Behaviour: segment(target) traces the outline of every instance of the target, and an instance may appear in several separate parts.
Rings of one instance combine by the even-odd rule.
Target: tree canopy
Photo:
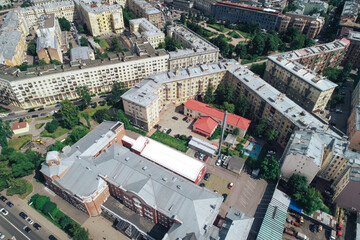
[[[36,56],[36,44],[34,40],[32,40],[28,43],[27,50],[28,54],[34,56]]]
[[[93,114],[93,118],[99,123],[101,123],[105,120],[111,120],[111,116],[109,110],[107,109],[101,109],[97,111],[96,111],[94,115]]]
[[[271,157],[272,158],[264,158],[264,159],[261,164],[260,171],[260,176],[266,180],[272,181],[276,181],[279,176],[281,172],[280,167],[278,162],[275,158]]]
[[[9,137],[10,138],[13,134],[9,121],[3,121],[1,118],[0,120],[0,144],[2,147],[6,147],[8,144],[7,138]]]
[[[59,122],[55,119],[50,122],[46,123],[45,128],[49,133],[54,133],[58,127],[59,126]]]
[[[80,45],[83,46],[88,46],[89,44],[88,39],[85,37],[81,37],[80,41]]]
[[[301,194],[305,192],[308,184],[308,181],[306,177],[298,174],[293,174],[289,179],[287,183],[287,185],[288,193],[292,196],[293,196],[300,193]]]
[[[91,96],[89,88],[85,85],[84,86],[80,86],[76,87],[76,92],[79,96],[82,101],[87,105],[89,105],[91,102]]]
[[[64,17],[60,17],[62,18],[58,18],[59,24],[62,31],[70,31],[71,27],[71,25],[69,21]]]
[[[111,97],[109,101],[110,104],[113,105],[120,101],[121,100],[121,96],[128,90],[125,86],[123,82],[113,82],[111,93]]]
[[[64,127],[71,129],[77,125],[79,121],[79,115],[78,117],[79,112],[78,108],[70,101],[69,100],[65,100],[60,103],[61,104],[60,111],[60,115],[61,115]]]
[[[184,47],[182,43],[179,41],[175,39],[168,36],[166,36],[165,39],[165,50],[170,51],[175,51],[176,49],[180,49]]]
[[[215,99],[214,94],[214,86],[210,83],[209,82],[207,90],[205,94],[204,101],[205,99],[205,102],[209,104],[214,102]]]

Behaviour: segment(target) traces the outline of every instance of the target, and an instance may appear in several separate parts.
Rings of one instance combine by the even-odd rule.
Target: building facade
[[[349,148],[354,149],[358,151],[360,151],[360,105],[358,105],[353,108],[347,122],[347,136],[348,134],[350,145],[349,143]]]
[[[178,49],[175,51],[169,52],[169,69],[173,70],[174,69],[186,68],[203,64],[213,63],[218,61],[219,54],[219,50],[216,46],[192,31],[186,27],[182,25],[178,25],[174,26],[169,26],[167,35],[181,42],[185,47],[185,49]]]
[[[268,30],[276,30],[280,29],[280,25],[284,15],[281,14],[280,11],[275,10],[266,8],[254,7],[247,5],[225,1],[219,2],[212,2],[211,11],[212,15],[217,19],[225,20],[227,19],[234,23],[249,23],[254,22],[259,23],[262,29]]]
[[[129,21],[130,25],[130,32],[135,35],[141,36],[148,40],[151,45],[153,48],[157,48],[160,43],[165,41],[165,33],[160,30],[144,18],[139,18],[141,19],[133,19]]]
[[[348,37],[347,37],[350,42],[350,45],[346,54],[346,60],[352,63],[354,69],[355,68],[360,68],[360,32],[350,31]]]
[[[114,56],[108,59],[90,60],[83,61],[80,63],[73,63],[69,65],[58,66],[50,65],[28,69],[27,72],[21,72],[16,69],[3,66],[0,72],[0,83],[1,101],[11,103],[24,108],[32,108],[38,106],[42,106],[45,104],[54,104],[65,99],[73,99],[77,98],[76,87],[78,86],[87,85],[92,93],[107,92],[111,90],[111,86],[115,81],[124,83],[124,87],[132,87],[145,77],[153,73],[162,72],[167,70],[168,56],[164,50],[157,50],[142,56],[134,55],[127,53]]]
[[[190,232],[197,238],[208,238],[207,226],[212,225],[219,211],[223,198],[218,194],[197,185],[151,162],[121,146],[125,131],[123,124],[119,122],[109,122],[105,121],[71,147],[66,146],[61,154],[55,151],[48,152],[46,160],[42,165],[41,171],[45,178],[47,186],[71,204],[92,216],[99,215],[103,210],[114,218],[114,214],[107,207],[108,198],[132,210],[137,214],[154,223],[162,225],[167,231],[162,240],[183,239]],[[154,239],[150,233],[145,233],[147,239]]]
[[[144,0],[128,0],[127,4],[130,10],[135,13],[137,17],[147,19],[150,23],[159,28],[163,25],[162,24],[161,18],[162,14],[159,10],[154,7],[149,3]]]
[[[323,17],[317,16],[309,16],[296,13],[292,12],[287,12],[282,20],[281,25],[279,31],[286,31],[288,27],[292,27],[297,29],[299,34],[304,34],[310,38],[316,38],[321,31],[325,23],[325,19]]]
[[[121,33],[124,29],[124,22],[122,12],[122,8],[120,4],[111,5],[98,3],[89,3],[79,2],[77,3],[81,19],[86,25],[92,35],[97,36],[113,32],[117,33]]]
[[[280,54],[269,56],[264,74],[264,80],[285,94],[294,101],[309,112],[324,110],[334,91],[337,85],[323,76],[320,76],[294,60],[291,59],[292,53],[288,54]],[[290,55],[289,59],[286,55]]]

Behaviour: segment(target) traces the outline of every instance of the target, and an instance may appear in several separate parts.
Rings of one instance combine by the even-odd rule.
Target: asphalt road
[[[5,216],[2,214],[0,214],[0,231],[5,235],[5,239],[9,239],[13,236],[15,236],[17,240],[34,240],[47,239],[52,233],[44,226],[40,226],[43,227],[39,230],[36,230],[33,226],[28,223],[22,218],[18,215],[22,210],[17,208],[15,205],[11,208],[7,206],[4,202],[0,202],[0,208],[5,208],[9,213]],[[24,226],[30,227],[31,231],[30,233],[27,233],[23,230]],[[26,213],[35,223],[37,221],[33,217]]]

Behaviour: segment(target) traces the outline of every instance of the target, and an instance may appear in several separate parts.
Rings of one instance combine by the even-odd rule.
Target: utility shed
[[[215,156],[218,147],[214,145],[200,139],[195,137],[193,137],[188,144],[189,147],[193,149],[211,157]]]

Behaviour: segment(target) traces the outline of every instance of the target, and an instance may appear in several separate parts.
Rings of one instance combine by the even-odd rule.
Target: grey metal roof
[[[38,37],[36,43],[36,52],[40,51],[40,49],[45,48],[43,49],[50,48],[57,49],[59,44],[57,39],[55,35],[49,35],[42,37]]]
[[[147,38],[148,37],[160,35],[164,35],[164,33],[147,20],[144,18],[137,18],[139,19],[134,19],[130,20],[130,23],[134,24],[138,24],[140,25],[140,29],[141,35],[142,35]]]
[[[214,145],[200,139],[195,137],[192,137],[192,138],[188,144],[191,149],[192,146],[196,148],[201,149],[206,152],[209,153],[211,153],[211,155],[215,155],[216,152],[218,148]]]
[[[230,209],[226,215],[225,221],[220,232],[220,240],[246,240],[250,231],[252,225],[255,217],[251,217],[231,206]]]
[[[154,7],[149,3],[143,0],[131,0],[131,1],[142,9],[146,12],[146,14],[150,15],[155,14],[161,14],[161,12],[157,9]]]
[[[101,133],[106,132],[111,123],[106,121],[97,127],[68,150],[66,154],[61,154],[63,161],[74,161],[70,168],[61,179],[57,179],[53,182],[75,195],[82,196],[87,196],[93,193],[103,184],[102,179],[98,176],[103,176],[111,183],[126,191],[130,191],[134,193],[148,204],[169,217],[177,219],[181,224],[173,224],[164,238],[171,240],[185,237],[187,233],[193,232],[197,238],[203,235],[206,227],[211,226],[216,217],[222,202],[222,196],[207,189],[200,187],[185,179],[145,159],[122,146],[115,143],[112,146],[95,158],[89,157],[81,157],[82,153],[89,144],[85,142],[92,142]],[[48,174],[51,168],[44,162],[41,170],[44,174]]]
[[[72,48],[70,53],[71,55],[71,60],[73,61],[80,60],[85,60],[90,59],[90,54],[94,51],[88,47],[83,46],[81,47],[82,46],[78,47]]]
[[[268,207],[260,229],[256,240],[282,240],[282,237],[285,223],[287,214],[287,210],[290,203],[290,197],[281,191],[277,189],[275,189],[273,196],[270,203]]]
[[[16,47],[21,37],[21,32],[16,30],[14,31],[6,31],[1,33],[0,38],[0,52],[3,58],[6,59],[12,59],[16,52]]]

